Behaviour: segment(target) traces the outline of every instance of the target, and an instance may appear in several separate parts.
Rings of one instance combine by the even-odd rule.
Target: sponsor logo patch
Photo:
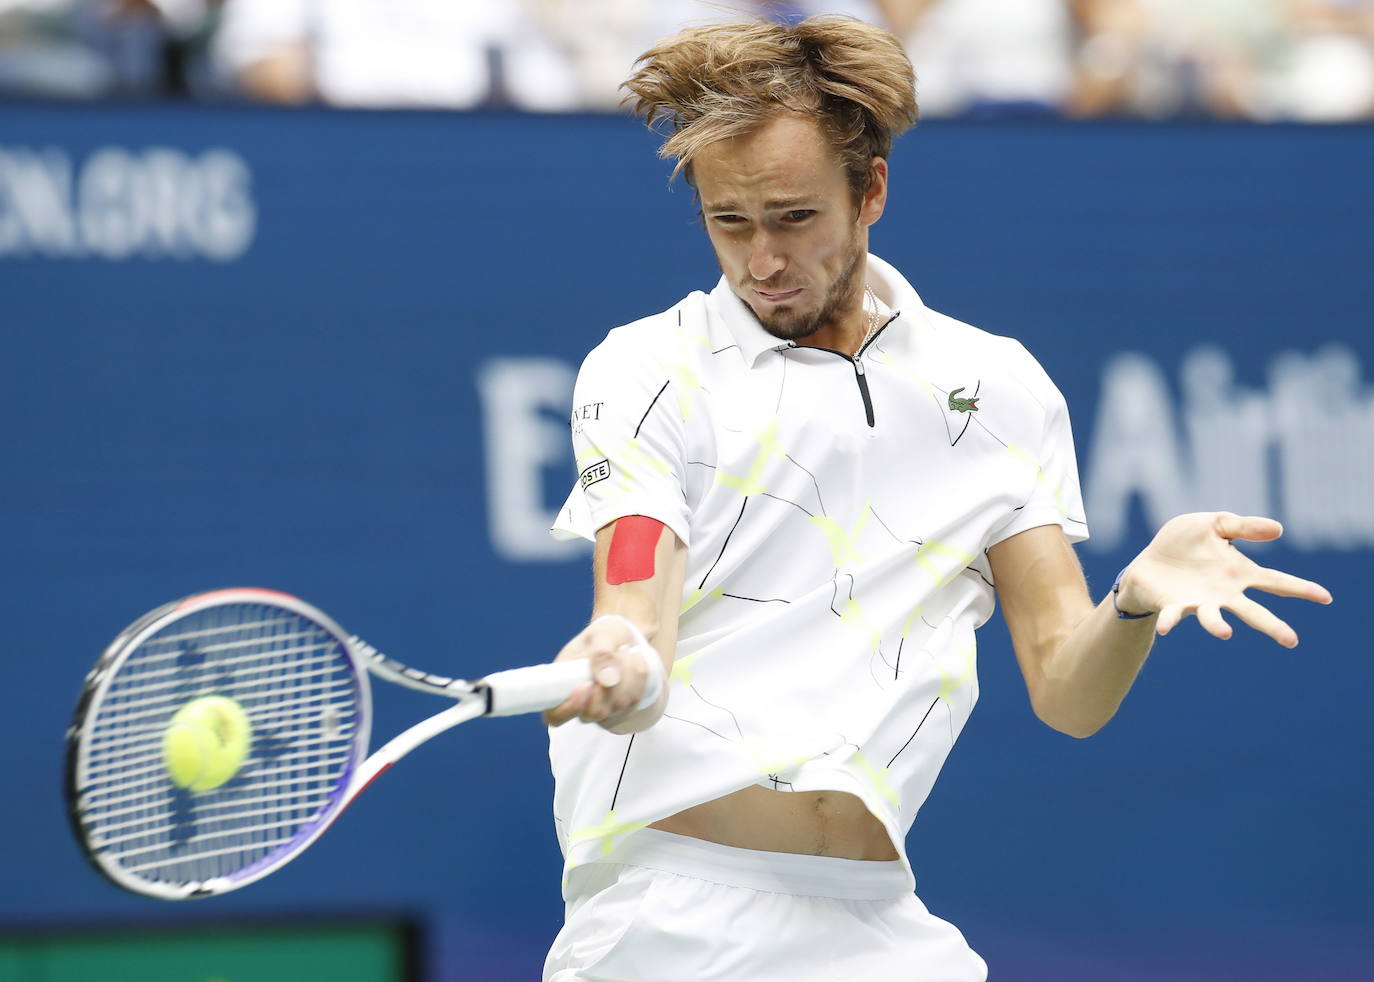
[[[580,474],[580,483],[584,489],[595,483],[609,478],[611,473],[610,465],[608,460],[604,459],[587,466]]]
[[[957,397],[959,393],[965,391],[965,387],[959,387],[948,394],[948,406],[950,410],[964,413],[975,412],[979,409],[977,396],[966,398]]]
[[[603,402],[595,402],[575,407],[570,418],[572,429],[575,434],[582,433],[585,422],[599,420],[601,408],[606,404]]]

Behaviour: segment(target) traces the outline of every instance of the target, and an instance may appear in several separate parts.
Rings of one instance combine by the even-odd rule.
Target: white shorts
[[[871,862],[739,849],[646,828],[626,839],[614,863],[595,863],[576,868],[570,877],[566,921],[545,962],[544,982],[812,982],[984,982],[988,969],[954,926],[931,915],[909,889],[900,862]]]

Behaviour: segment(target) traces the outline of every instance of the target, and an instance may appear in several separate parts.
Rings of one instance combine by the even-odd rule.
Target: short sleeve
[[[690,515],[686,497],[686,429],[669,373],[647,350],[647,344],[632,344],[616,332],[588,355],[578,374],[571,414],[571,434],[578,479],[550,531],[558,539],[586,538],[593,541],[599,528],[628,515],[641,515],[656,519],[672,529],[684,544],[689,544]]]
[[[1038,364],[1018,345],[1019,349],[1032,364],[1033,370],[1022,374],[1032,380],[1032,393],[1043,409],[1043,423],[1038,447],[1012,447],[1012,452],[1035,470],[1035,479],[1028,499],[990,536],[989,546],[1030,528],[1053,524],[1060,525],[1070,543],[1084,541],[1089,537],[1081,491],[1069,413],[1064,397]]]

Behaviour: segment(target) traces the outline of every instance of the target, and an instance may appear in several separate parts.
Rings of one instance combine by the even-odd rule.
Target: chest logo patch
[[[979,409],[977,396],[966,398],[959,397],[959,393],[964,391],[966,387],[960,387],[950,392],[948,396],[948,410],[964,413],[975,412]]]

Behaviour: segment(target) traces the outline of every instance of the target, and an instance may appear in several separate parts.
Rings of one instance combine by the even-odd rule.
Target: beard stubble
[[[810,337],[830,323],[841,308],[849,304],[862,288],[859,282],[859,270],[865,255],[865,250],[861,248],[858,235],[851,240],[845,266],[828,290],[819,308],[811,312],[777,309],[766,320],[746,301],[745,306],[768,333],[781,340],[796,341]],[[751,290],[762,286],[757,281],[749,279],[739,284],[740,290]],[[717,253],[718,266],[720,261]]]

